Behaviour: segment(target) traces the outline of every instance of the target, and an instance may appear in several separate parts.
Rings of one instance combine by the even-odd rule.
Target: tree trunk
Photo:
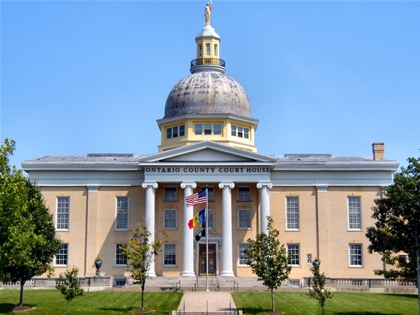
[[[69,312],[70,300],[68,300],[67,309],[67,315],[71,314]]]
[[[271,296],[272,308],[272,312],[275,312],[275,308],[274,295],[273,289],[271,287]]]
[[[20,281],[20,300],[19,305],[22,306],[23,306],[24,289],[24,286],[26,281],[22,279]]]
[[[141,285],[142,292],[141,303],[141,309],[144,310],[144,296],[145,282],[142,282]]]

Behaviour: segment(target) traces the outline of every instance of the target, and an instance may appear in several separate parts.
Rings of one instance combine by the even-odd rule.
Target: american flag
[[[195,193],[186,197],[186,206],[189,207],[200,204],[202,204],[206,203],[207,199],[206,194],[206,190],[202,190],[201,192],[197,193]]]

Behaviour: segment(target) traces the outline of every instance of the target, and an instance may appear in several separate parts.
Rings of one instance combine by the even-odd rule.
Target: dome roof
[[[166,100],[165,113],[164,118],[169,118],[187,114],[231,114],[252,119],[250,102],[244,88],[235,80],[221,73],[212,71],[210,72],[205,71],[192,74],[182,79],[173,87]]]

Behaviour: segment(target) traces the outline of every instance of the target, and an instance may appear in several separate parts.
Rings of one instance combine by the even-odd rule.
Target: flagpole
[[[208,185],[206,185],[206,199],[205,218],[205,225],[206,243],[206,292],[210,291],[209,290],[208,285],[208,268],[209,270],[208,261]]]

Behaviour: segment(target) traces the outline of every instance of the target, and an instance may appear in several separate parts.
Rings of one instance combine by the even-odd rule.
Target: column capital
[[[146,188],[150,186],[155,189],[159,188],[158,187],[158,183],[156,182],[143,182],[142,185],[142,187],[146,189]]]
[[[98,185],[87,185],[88,192],[98,192],[100,186]]]
[[[182,189],[184,189],[189,186],[194,189],[198,186],[197,185],[195,182],[182,182],[180,185]]]
[[[271,182],[258,182],[256,185],[257,188],[260,189],[264,187],[265,186],[269,189],[271,189],[273,186]]]
[[[218,185],[220,189],[222,189],[227,186],[228,187],[231,189],[233,189],[235,187],[235,183],[231,182],[220,182]]]
[[[316,186],[317,192],[322,193],[322,192],[326,192],[328,191],[328,187],[330,186],[327,185],[318,185]]]

